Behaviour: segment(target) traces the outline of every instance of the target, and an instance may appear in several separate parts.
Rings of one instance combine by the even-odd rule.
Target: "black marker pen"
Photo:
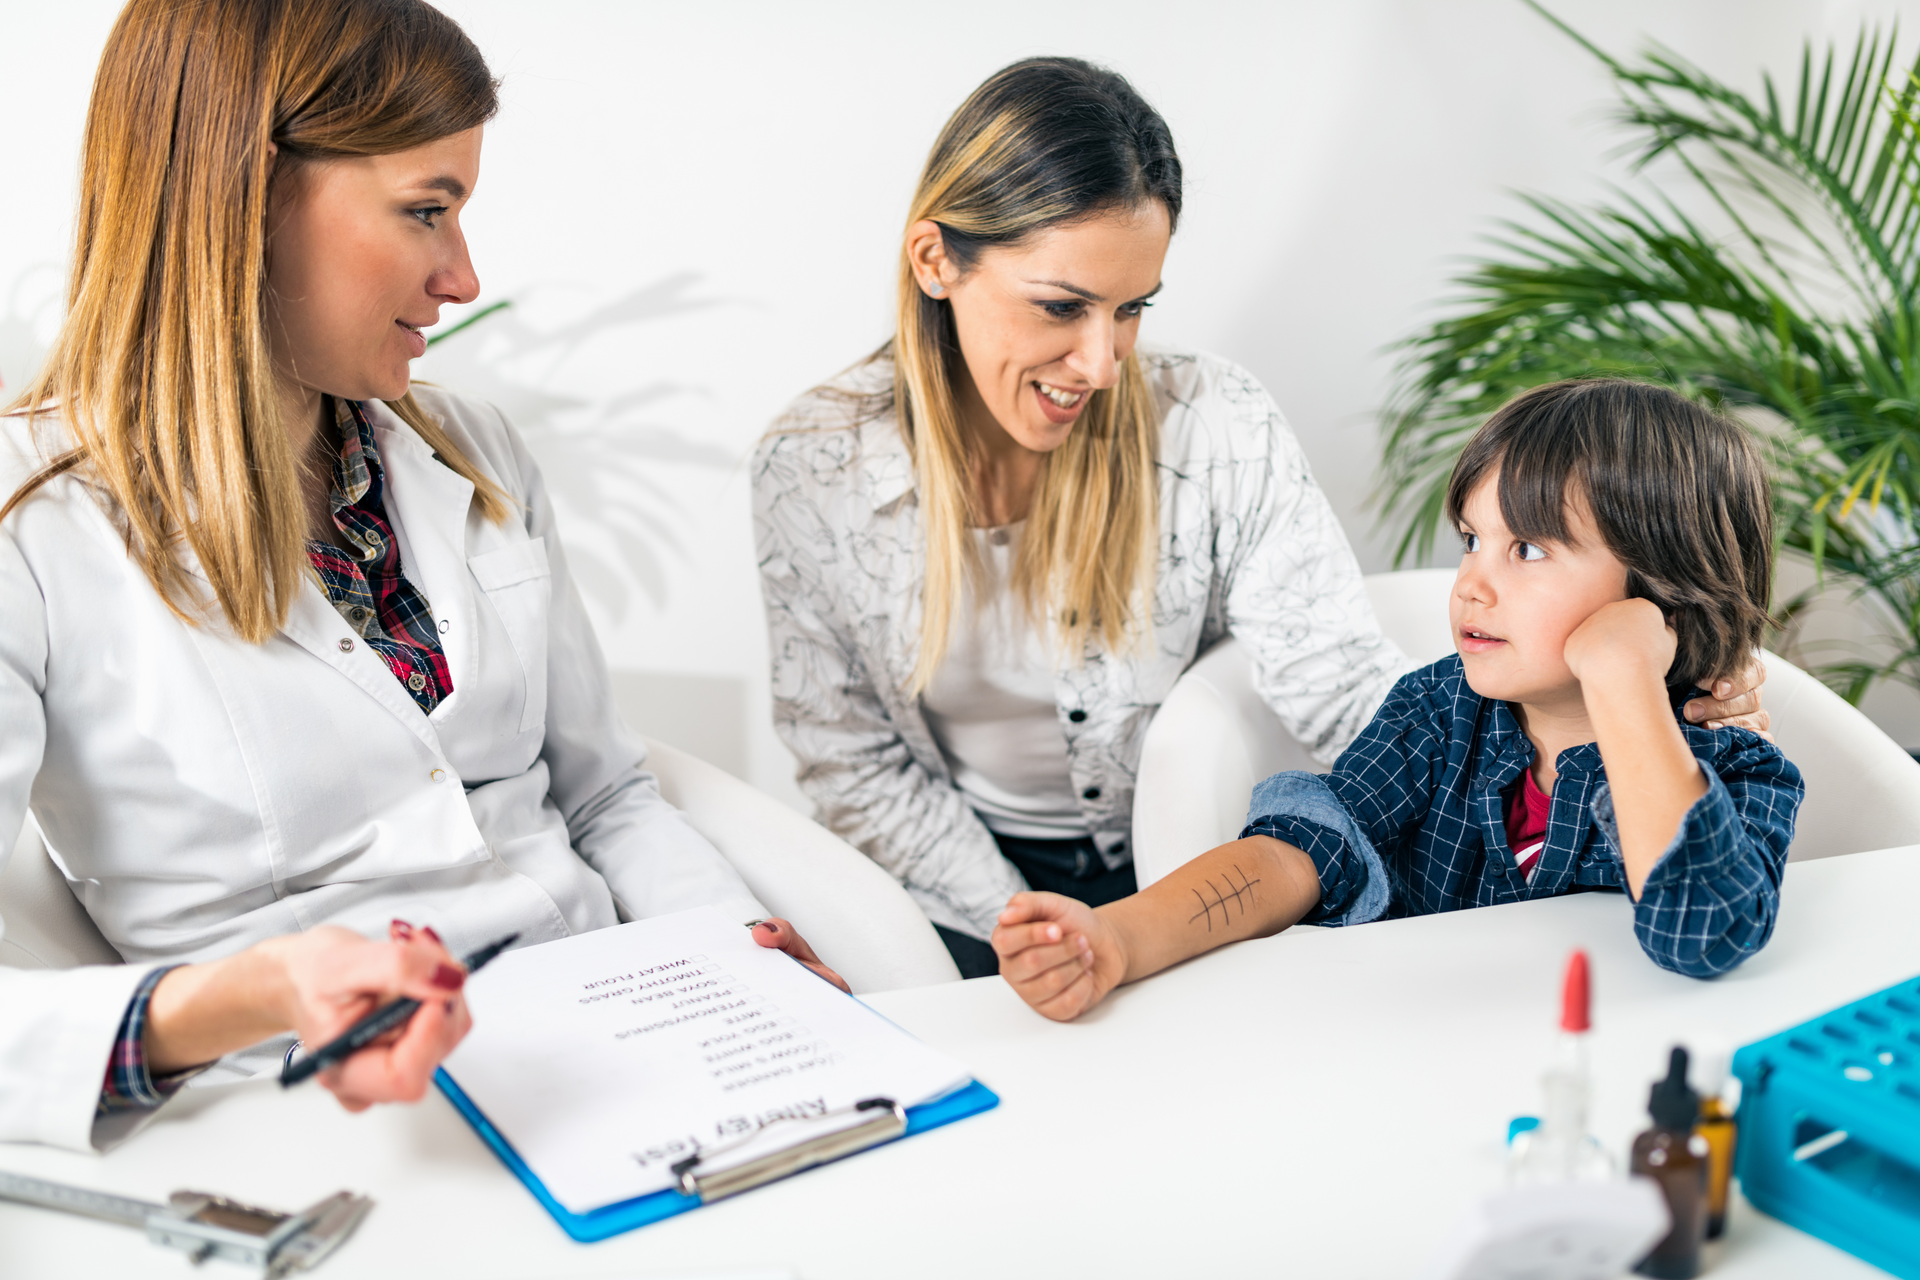
[[[421,1002],[411,998],[402,998],[376,1009],[356,1022],[340,1035],[300,1061],[287,1063],[278,1080],[284,1088],[297,1084],[324,1068],[345,1060],[389,1031],[406,1024],[421,1006]],[[476,951],[464,959],[468,976],[480,969],[517,940],[520,935],[516,932]]]

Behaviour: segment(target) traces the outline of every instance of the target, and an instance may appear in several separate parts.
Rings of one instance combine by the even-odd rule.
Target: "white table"
[[[501,1278],[669,1275],[788,1269],[806,1280],[916,1276],[1410,1276],[1473,1197],[1501,1181],[1501,1143],[1509,1116],[1538,1109],[1537,1079],[1552,1045],[1562,964],[1569,947],[1586,946],[1594,962],[1595,1131],[1618,1152],[1643,1123],[1645,1095],[1671,1044],[1712,1027],[1743,1043],[1920,972],[1920,846],[1790,865],[1779,931],[1761,957],[1715,983],[1660,972],[1637,950],[1624,898],[1595,894],[1340,930],[1300,931],[1230,948],[1123,991],[1079,1024],[1055,1025],[1028,1011],[998,979],[887,993],[870,1002],[914,1033],[964,1060],[1005,1099],[998,1110],[595,1246],[571,1243],[441,1099],[349,1117],[316,1088],[283,1095],[271,1083],[197,1092],[105,1159],[28,1146],[0,1146],[0,1167],[153,1199],[181,1186],[213,1190],[291,1209],[344,1186],[372,1193],[379,1207],[320,1276]],[[0,1204],[0,1277],[244,1276],[222,1263],[197,1272],[128,1229]],[[1878,1271],[1739,1204],[1712,1275],[1719,1278],[1881,1276]]]

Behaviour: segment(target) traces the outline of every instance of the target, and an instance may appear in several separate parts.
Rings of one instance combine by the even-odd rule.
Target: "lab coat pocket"
[[[544,537],[538,537],[468,558],[472,574],[506,632],[521,666],[526,689],[519,732],[537,728],[544,722],[547,698],[547,662],[552,579]]]

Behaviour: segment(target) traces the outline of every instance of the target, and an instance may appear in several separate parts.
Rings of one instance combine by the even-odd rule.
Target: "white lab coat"
[[[438,618],[454,692],[425,715],[370,647],[356,638],[315,582],[305,580],[283,631],[258,647],[236,640],[216,613],[197,626],[176,618],[132,562],[105,500],[75,472],[49,483],[0,525],[0,860],[30,807],[56,863],[125,966],[59,971],[0,970],[0,1140],[34,1140],[83,1149],[102,1140],[92,1121],[109,1049],[132,991],[152,966],[217,958],[272,936],[331,922],[381,938],[394,917],[434,926],[457,955],[516,929],[527,944],[697,905],[715,905],[742,921],[766,914],[724,858],[665,801],[614,710],[604,661],[566,566],[543,481],[520,437],[492,407],[423,388],[419,399],[474,462],[521,504],[503,524],[488,523],[471,500],[474,490],[383,404],[371,408],[404,570]],[[11,494],[51,450],[33,447],[24,418],[0,419],[0,495]],[[61,445],[57,419],[35,424],[42,445]]]

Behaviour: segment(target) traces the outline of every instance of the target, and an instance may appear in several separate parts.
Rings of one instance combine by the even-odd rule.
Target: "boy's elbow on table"
[[[1777,914],[1777,902],[1762,905],[1758,917],[1735,922],[1719,935],[1702,944],[1689,941],[1688,945],[1676,946],[1673,939],[1652,935],[1643,922],[1636,919],[1636,934],[1644,953],[1658,966],[1679,975],[1704,980],[1718,977],[1729,972],[1759,953],[1770,939]]]
[[[1770,876],[1764,866],[1766,851],[1749,845],[1734,854],[1734,874],[1653,884],[1634,907],[1634,930],[1645,954],[1662,968],[1689,977],[1707,979],[1727,973],[1761,951],[1770,940],[1779,912],[1778,866]]]

